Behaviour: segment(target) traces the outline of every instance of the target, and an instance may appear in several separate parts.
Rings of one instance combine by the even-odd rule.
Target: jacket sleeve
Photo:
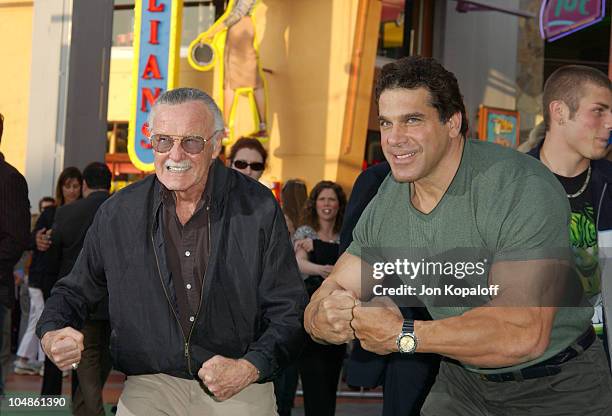
[[[77,329],[81,328],[90,311],[107,295],[106,277],[104,271],[104,261],[100,244],[100,230],[104,229],[103,220],[104,215],[101,209],[97,214],[92,225],[86,235],[83,247],[71,272],[56,283],[52,290],[50,298],[46,301],[44,310],[38,322],[36,332],[40,340],[47,331],[63,328],[69,326]]]
[[[251,344],[244,358],[253,364],[259,371],[260,375],[259,382],[270,381],[279,370],[286,366],[298,356],[302,349],[305,338],[305,333],[303,329],[303,315],[307,300],[304,285],[299,273],[293,249],[290,243],[283,215],[279,208],[276,204],[272,225],[262,259],[263,270],[258,290],[259,302],[263,321],[267,323],[267,327],[258,339]]]
[[[0,180],[0,262],[10,268],[18,261],[24,250],[28,249],[30,230],[30,209],[27,184],[23,176],[15,174]]]

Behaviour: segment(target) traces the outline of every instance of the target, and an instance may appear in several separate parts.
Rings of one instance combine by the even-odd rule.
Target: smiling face
[[[69,204],[75,201],[80,198],[81,192],[81,185],[78,180],[79,179],[73,178],[68,178],[62,186],[62,193],[64,200],[64,204]]]
[[[415,182],[419,180],[436,174],[440,168],[441,160],[449,155],[453,139],[460,135],[461,115],[455,114],[445,123],[441,123],[438,112],[430,103],[430,94],[425,88],[411,89],[395,88],[384,90],[379,99],[379,120],[381,136],[381,145],[386,158],[390,165],[394,178],[399,182]]]
[[[607,155],[609,135],[612,130],[612,92],[610,89],[590,84],[583,86],[584,90],[577,110],[572,118],[561,116],[568,120],[560,127],[568,147],[576,153],[584,158],[594,160],[603,158]]]
[[[319,194],[315,202],[315,207],[318,219],[333,222],[338,214],[339,207],[340,205],[338,197],[333,189],[329,188],[324,188]]]
[[[154,152],[154,163],[157,178],[168,190],[191,195],[195,198],[199,198],[205,187],[209,168],[220,147],[220,139],[215,147],[212,137],[205,145],[203,151],[197,154],[187,153],[181,146],[178,140],[175,141],[171,150],[164,153]],[[151,134],[175,136],[200,136],[206,139],[213,133],[214,123],[213,116],[204,104],[198,101],[191,101],[174,105],[164,104],[156,105],[154,116],[150,128]]]
[[[245,147],[237,151],[235,157],[232,163],[232,168],[239,171],[244,174],[256,180],[259,180],[263,173],[263,170],[253,170],[250,164],[253,163],[263,163],[263,157],[257,150]],[[236,165],[236,161],[242,161],[248,163],[249,165],[242,169],[238,168]]]

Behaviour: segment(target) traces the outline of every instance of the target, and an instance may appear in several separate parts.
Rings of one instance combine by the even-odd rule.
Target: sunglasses
[[[241,170],[245,169],[250,166],[253,171],[261,171],[265,169],[264,163],[260,162],[255,162],[249,163],[243,160],[236,160],[232,163],[236,168]]]
[[[150,137],[152,148],[159,153],[164,153],[168,152],[173,148],[175,141],[179,141],[181,146],[184,151],[190,154],[197,154],[203,151],[206,144],[209,141],[219,132],[215,131],[212,135],[207,138],[202,138],[204,137],[194,135],[190,136],[173,136],[161,134],[155,134]]]

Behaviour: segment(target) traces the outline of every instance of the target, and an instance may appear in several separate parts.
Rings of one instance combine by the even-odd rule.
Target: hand
[[[202,364],[201,368],[198,372],[198,376],[204,383],[210,392],[214,394],[215,398],[220,401],[227,400],[254,382],[260,377],[257,368],[247,360],[243,359],[233,359],[224,357],[219,355],[215,355],[210,359]]]
[[[303,238],[305,239],[300,239],[295,241],[294,244],[294,251],[296,251],[297,252],[300,248],[307,252],[311,252],[313,249],[313,240],[309,238]]]
[[[355,306],[353,313],[354,317],[351,324],[355,332],[355,336],[360,340],[362,348],[380,355],[385,355],[393,352],[397,352],[397,336],[400,334],[403,322],[403,317],[397,305],[388,297],[378,297],[369,302],[361,303]]]
[[[48,250],[51,245],[51,237],[52,229],[47,230],[45,227],[37,231],[35,241],[36,239],[36,244],[37,250],[43,252]]]
[[[73,363],[79,364],[81,357],[81,353],[84,349],[82,333],[70,327],[66,327],[61,329],[45,333],[41,341],[42,347],[45,353],[56,366],[61,370],[67,370],[71,369]]]
[[[353,317],[353,308],[356,303],[356,297],[352,292],[344,290],[336,289],[326,297],[320,300],[313,316],[309,333],[316,339],[323,340],[333,344],[342,344],[350,341],[356,337],[350,323]]]
[[[317,268],[319,269],[319,273],[318,274],[325,279],[326,278],[330,275],[333,270],[334,266],[332,265],[321,265]]]

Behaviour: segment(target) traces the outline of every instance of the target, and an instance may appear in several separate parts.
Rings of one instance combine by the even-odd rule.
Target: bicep
[[[323,284],[334,284],[340,286],[342,289],[352,291],[359,299],[363,290],[362,285],[361,272],[362,274],[362,260],[358,257],[347,252],[344,252],[335,264],[333,271]]]

